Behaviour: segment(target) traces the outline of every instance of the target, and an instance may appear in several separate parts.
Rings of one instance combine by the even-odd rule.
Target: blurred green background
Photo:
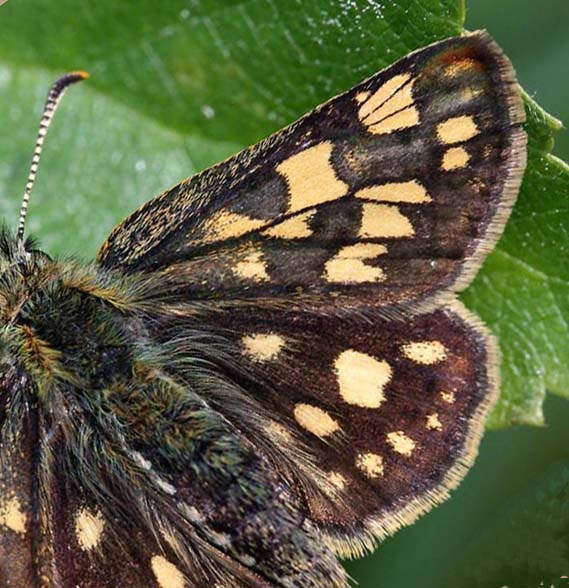
[[[331,95],[352,85],[411,49],[460,31],[462,7],[458,0],[222,0],[139,0],[135,3],[106,0],[11,0],[0,9],[0,129],[0,213],[13,228],[46,88],[60,72],[75,68],[89,69],[92,79],[69,93],[50,135],[30,211],[29,226],[49,252],[90,258],[116,222],[142,202],[174,182],[233,153],[291,121]],[[536,178],[544,197],[529,185],[518,214],[513,216],[500,257],[494,254],[467,299],[499,333],[504,359],[504,403],[493,424],[511,428],[486,433],[476,465],[449,501],[381,545],[375,554],[348,566],[361,588],[443,587],[533,588],[539,586],[566,587],[560,577],[569,573],[569,401],[547,395],[544,419],[541,410],[546,388],[567,396],[567,259],[567,192],[546,181],[547,161]],[[522,85],[549,113],[569,122],[569,2],[565,0],[472,0],[467,7],[466,29],[487,28],[514,62]],[[512,273],[500,273],[518,247],[521,264],[505,268],[532,287],[507,289]],[[555,154],[569,161],[569,132],[557,133]],[[558,307],[549,309],[549,284],[558,288]],[[540,427],[510,426],[517,422],[546,424]],[[549,265],[539,266],[539,257],[549,258]],[[533,310],[542,307],[539,323]]]

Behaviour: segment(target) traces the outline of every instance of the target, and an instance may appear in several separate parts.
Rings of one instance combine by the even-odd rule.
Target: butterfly
[[[249,149],[168,189],[126,218],[109,236],[92,265],[52,258],[24,236],[26,210],[47,129],[65,89],[87,76],[80,71],[61,77],[48,95],[16,236],[5,230],[0,237],[0,587],[5,588],[346,588],[349,582],[338,558],[359,557],[450,495],[474,460],[486,417],[499,391],[497,343],[483,324],[457,300],[500,235],[515,201],[525,166],[524,112],[512,65],[484,31],[440,41],[411,54]]]

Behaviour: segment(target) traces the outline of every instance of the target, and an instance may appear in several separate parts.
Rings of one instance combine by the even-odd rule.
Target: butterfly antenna
[[[49,127],[59,104],[67,88],[71,85],[88,78],[89,74],[82,71],[78,71],[68,73],[60,77],[53,85],[48,94],[40,123],[36,142],[32,160],[25,188],[20,211],[17,235],[18,241],[22,242],[24,235],[26,216],[31,193],[37,173],[44,141]]]

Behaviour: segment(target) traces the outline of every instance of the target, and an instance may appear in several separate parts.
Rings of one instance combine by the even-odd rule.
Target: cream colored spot
[[[414,126],[419,124],[419,111],[414,107],[409,107],[397,113],[376,124],[369,126],[368,130],[375,134],[388,134],[394,131]]]
[[[157,555],[152,558],[151,563],[152,569],[160,588],[186,588],[186,583],[183,575],[178,568],[167,560],[162,556]]]
[[[386,361],[379,360],[369,355],[353,350],[346,350],[337,357],[335,364],[340,394],[343,399],[349,404],[365,408],[378,408],[385,399],[384,389],[391,379],[392,375],[392,369]]]
[[[434,413],[427,416],[427,421],[426,425],[429,430],[436,430],[441,431],[443,427],[441,422],[437,413]]]
[[[439,140],[447,144],[460,143],[471,139],[479,133],[479,129],[472,116],[463,115],[458,117],[450,118],[438,125],[437,132]]]
[[[402,431],[396,431],[388,434],[387,436],[387,440],[396,452],[407,457],[410,457],[416,445],[417,444]]]
[[[450,148],[444,153],[442,163],[442,168],[446,171],[451,171],[457,169],[463,168],[468,164],[470,160],[470,156],[468,152],[462,147],[453,147],[455,148]]]
[[[327,478],[330,483],[334,487],[339,490],[344,490],[347,485],[347,481],[345,477],[341,473],[333,471],[328,474]]]
[[[401,74],[393,77],[384,84],[370,97],[363,103],[359,110],[358,115],[360,119],[367,127],[370,132],[376,134],[386,134],[394,131],[413,126],[419,123],[419,110],[414,106],[413,85],[410,74]]]
[[[379,88],[374,93],[361,107],[358,114],[361,121],[368,116],[378,108],[385,105],[405,84],[411,80],[411,75],[407,73],[408,74],[400,74],[393,77],[386,82]]]
[[[335,200],[345,195],[348,191],[348,184],[338,179],[330,161],[333,144],[327,140],[290,157],[278,165],[276,169],[287,181],[290,193],[289,209],[290,213],[326,202]]]
[[[268,222],[264,220],[254,219],[244,215],[222,210],[213,216],[209,222],[210,231],[211,237],[208,241],[222,240],[240,237],[245,234],[260,228]]]
[[[285,340],[279,335],[272,333],[262,334],[257,334],[247,335],[242,338],[242,342],[245,352],[255,361],[263,362],[275,359],[285,345]]]
[[[356,462],[357,467],[370,479],[375,479],[382,475],[384,471],[383,460],[381,456],[371,452],[358,455]]]
[[[313,210],[292,217],[264,231],[263,234],[272,237],[286,239],[294,239],[310,237],[313,234],[308,223],[315,212]]]
[[[19,500],[15,497],[0,505],[0,526],[3,526],[17,533],[21,534],[25,534],[25,526],[26,518],[24,514]]]
[[[105,522],[100,513],[98,512],[93,513],[83,507],[77,514],[75,520],[75,532],[80,548],[85,551],[95,548],[99,543],[101,539],[105,525]]]
[[[261,251],[252,251],[239,262],[235,264],[234,271],[239,277],[256,281],[265,281],[270,279],[267,270],[265,261],[263,260]]]
[[[408,218],[401,213],[397,207],[388,205],[365,202],[362,207],[362,218],[359,236],[363,238],[392,238],[409,237],[414,235],[414,230],[412,225]]]
[[[410,360],[420,364],[431,365],[444,360],[447,356],[447,349],[440,341],[436,340],[430,341],[422,341],[410,343],[402,346],[402,352]]]
[[[400,89],[381,106],[361,120],[368,126],[368,127],[383,121],[388,117],[411,106],[414,102],[412,94],[412,85],[410,83]]]
[[[299,425],[309,432],[317,436],[322,438],[337,432],[340,428],[338,422],[329,415],[326,411],[314,406],[308,404],[300,403],[294,407],[294,415]]]
[[[379,255],[387,253],[387,249],[384,245],[369,243],[356,243],[358,244],[344,247],[333,257],[325,264],[325,278],[331,282],[351,283],[374,282],[382,281],[385,277],[382,269],[367,264],[363,261],[372,259]]]
[[[355,96],[355,98],[358,103],[362,103],[363,102],[370,96],[370,92],[368,91],[364,91],[359,93]]]
[[[360,190],[356,193],[356,197],[369,200],[412,203],[419,203],[431,202],[431,198],[422,184],[416,180],[413,181],[388,183],[364,188]]]
[[[450,391],[441,391],[440,393],[442,400],[448,404],[453,404],[456,400],[456,398],[454,392]]]

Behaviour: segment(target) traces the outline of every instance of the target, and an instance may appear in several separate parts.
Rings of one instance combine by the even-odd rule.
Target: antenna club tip
[[[57,79],[52,88],[59,93],[65,89],[69,86],[82,81],[90,77],[88,73],[82,70],[68,72]]]
[[[68,84],[70,84],[85,80],[90,78],[90,74],[83,70],[77,70],[69,72],[60,78],[66,80]]]

